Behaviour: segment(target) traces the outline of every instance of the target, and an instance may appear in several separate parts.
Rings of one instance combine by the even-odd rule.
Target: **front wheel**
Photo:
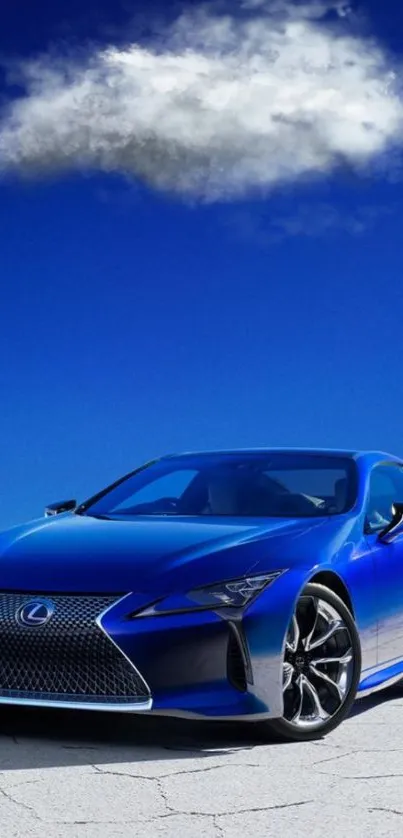
[[[304,741],[325,736],[337,727],[346,717],[354,701],[361,673],[361,651],[358,633],[352,615],[341,599],[329,589],[319,584],[308,584],[301,595],[292,618],[286,640],[283,663],[284,717],[266,722],[268,730],[278,738],[290,741]]]

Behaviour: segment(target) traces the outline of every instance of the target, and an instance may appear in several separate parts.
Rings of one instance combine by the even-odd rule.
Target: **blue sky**
[[[161,54],[161,26],[176,19],[179,8],[150,2],[142,8],[130,2],[36,1],[4,0],[0,41],[2,76],[0,135],[0,266],[1,284],[0,331],[2,410],[0,416],[0,448],[5,486],[0,499],[0,527],[41,514],[44,503],[70,496],[81,499],[152,456],[172,451],[219,447],[287,445],[380,448],[403,454],[403,384],[399,366],[403,350],[403,288],[401,276],[403,170],[400,156],[399,49],[403,27],[403,10],[391,0],[364,2],[336,21],[331,14],[321,21],[319,49],[330,44],[336,65],[343,34],[333,26],[349,27],[349,45],[359,70],[376,37],[385,67],[375,70],[367,67],[355,77],[354,108],[363,105],[374,124],[370,149],[351,121],[351,85],[337,66],[331,84],[343,86],[340,96],[341,130],[335,113],[315,115],[315,126],[305,127],[303,150],[296,133],[286,134],[281,150],[270,132],[256,157],[256,139],[247,132],[257,113],[251,112],[239,149],[221,117],[208,125],[205,109],[196,122],[178,122],[182,145],[173,163],[164,145],[176,105],[165,110],[159,90],[156,157],[125,157],[103,145],[101,157],[82,145],[83,132],[90,139],[103,102],[104,75],[91,76],[89,113],[75,92],[78,110],[57,110],[52,90],[65,83],[47,77],[57,61],[67,62],[74,87],[81,67],[111,43],[126,56],[132,42],[151,49],[150,76],[166,79],[167,67],[157,55],[156,20]],[[301,81],[293,38],[277,85],[288,94]],[[219,151],[194,154],[195,142],[185,145],[194,126],[219,144]],[[216,36],[208,20],[196,18],[205,28],[198,55],[213,61],[223,44],[215,42],[213,58],[207,38]],[[144,116],[149,97],[144,79],[138,89],[143,110],[135,108],[134,121]],[[318,23],[303,19],[299,39],[310,38]],[[384,92],[384,78],[392,69],[396,75],[393,89]],[[183,58],[183,28],[172,41]],[[97,125],[96,143],[106,143],[104,127]],[[185,20],[199,8],[195,1],[185,7]],[[27,60],[35,70],[27,82]],[[313,94],[323,94],[323,80]]]

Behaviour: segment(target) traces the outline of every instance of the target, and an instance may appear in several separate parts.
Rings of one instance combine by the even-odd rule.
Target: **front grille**
[[[140,675],[97,624],[96,619],[117,601],[117,596],[82,596],[46,595],[45,599],[53,604],[54,612],[50,620],[43,626],[28,627],[18,624],[17,615],[23,605],[42,598],[38,595],[32,596],[24,594],[0,593],[0,699],[81,703],[94,704],[122,705],[143,702],[149,698],[148,688]]]

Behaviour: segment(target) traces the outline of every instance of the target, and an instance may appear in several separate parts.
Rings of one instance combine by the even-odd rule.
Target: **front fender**
[[[311,575],[308,569],[297,568],[287,571],[272,583],[252,604],[244,615],[243,626],[250,656],[253,681],[250,690],[265,709],[267,715],[274,718],[283,716],[283,662],[285,643],[288,630],[299,596],[309,580]]]

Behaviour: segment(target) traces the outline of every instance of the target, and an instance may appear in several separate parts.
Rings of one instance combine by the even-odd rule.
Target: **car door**
[[[378,664],[391,664],[403,659],[403,532],[388,544],[379,541],[379,533],[393,518],[393,503],[403,501],[403,465],[385,462],[375,466],[371,472],[366,514],[366,536],[373,552],[375,567],[375,572],[378,626]]]

